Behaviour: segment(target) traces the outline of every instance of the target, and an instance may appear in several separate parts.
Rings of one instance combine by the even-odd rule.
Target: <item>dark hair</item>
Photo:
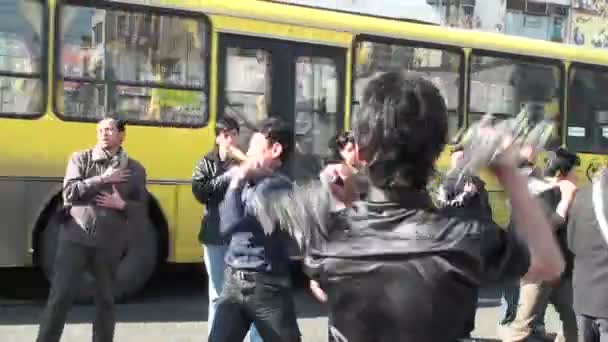
[[[438,89],[429,81],[420,77],[397,72],[389,72],[375,78],[369,82],[363,94],[362,107],[353,117],[353,131],[362,156],[368,163],[370,179],[373,185],[385,190],[403,188],[421,190],[426,187],[429,177],[435,172],[434,163],[446,145],[448,128],[446,104]]]
[[[284,121],[278,118],[269,118],[260,122],[258,126],[258,132],[264,135],[270,144],[279,143],[282,147],[282,152],[279,158],[283,163],[287,161],[292,152],[293,146],[294,136],[292,128]]]
[[[240,127],[238,123],[234,118],[227,116],[223,116],[223,117],[216,121],[215,129],[216,135],[218,135],[223,132],[234,130],[236,130],[238,134],[240,130]]]
[[[126,130],[126,121],[124,120],[116,119],[114,120],[117,130],[120,132],[125,132]]]
[[[98,121],[101,122],[107,120],[111,120],[114,124],[118,132],[124,133],[126,130],[126,126],[127,122],[125,120],[117,119],[116,117],[112,116],[108,116]]]
[[[329,147],[334,155],[335,158],[341,159],[340,152],[350,143],[355,144],[355,138],[353,134],[349,131],[344,132],[340,133],[330,140]]]
[[[556,177],[558,172],[565,176],[570,172],[576,167],[580,165],[580,158],[576,154],[571,152],[564,148],[561,147],[553,151],[548,152],[548,155],[546,159],[544,174],[547,177]]]

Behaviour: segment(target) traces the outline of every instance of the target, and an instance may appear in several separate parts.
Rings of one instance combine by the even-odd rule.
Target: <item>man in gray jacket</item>
[[[100,121],[97,126],[97,145],[90,149],[74,153],[69,160],[63,186],[63,200],[67,215],[61,230],[50,293],[42,319],[37,340],[39,342],[56,342],[60,340],[67,315],[84,272],[88,269],[96,279],[96,318],[93,324],[93,342],[109,342],[113,340],[115,322],[113,286],[120,257],[127,244],[129,224],[144,216],[147,199],[145,168],[139,163],[129,157],[121,146],[125,136],[125,123],[109,118]]]

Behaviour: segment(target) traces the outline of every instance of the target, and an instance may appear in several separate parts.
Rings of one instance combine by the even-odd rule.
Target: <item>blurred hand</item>
[[[247,158],[246,154],[241,151],[237,146],[231,145],[227,147],[228,154],[235,159],[239,161],[245,161],[248,159]]]
[[[353,170],[349,167],[341,163],[339,164],[330,164],[325,167],[319,176],[330,181],[330,189],[336,200],[346,205],[352,202],[354,196],[352,182]]]
[[[557,183],[560,189],[561,195],[562,193],[562,198],[564,198],[572,200],[578,190],[578,188],[576,184],[571,181],[566,179],[567,180],[562,180]]]
[[[327,297],[326,293],[322,290],[318,282],[313,280],[311,280],[309,286],[311,290],[312,293],[316,299],[323,303],[327,302]]]

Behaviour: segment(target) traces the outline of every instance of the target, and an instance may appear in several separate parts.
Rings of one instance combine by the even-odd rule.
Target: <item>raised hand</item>
[[[119,169],[107,176],[102,176],[102,179],[103,183],[109,184],[113,184],[122,183],[127,181],[130,175],[130,170],[126,169]]]

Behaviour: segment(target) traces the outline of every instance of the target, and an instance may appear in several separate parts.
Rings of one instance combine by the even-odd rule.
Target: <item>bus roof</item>
[[[294,11],[292,5],[264,0],[242,0],[236,1],[214,0],[111,0],[111,2],[141,4],[198,11],[211,14],[262,20],[272,22],[345,32],[424,42],[531,56],[535,56],[603,65],[608,65],[608,52],[601,49],[588,48],[491,32],[476,31],[401,21],[303,6]]]
[[[441,19],[438,12],[424,0],[410,0],[406,2],[402,0],[387,0],[372,2],[371,1],[342,3],[338,7],[338,2],[334,0],[258,0],[284,4],[293,6],[313,8],[331,11],[341,13],[345,13],[384,19],[405,21],[423,24],[440,25]]]

